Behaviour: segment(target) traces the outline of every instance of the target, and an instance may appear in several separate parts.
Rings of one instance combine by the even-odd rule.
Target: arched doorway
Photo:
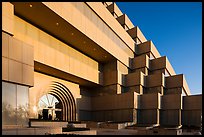
[[[58,82],[54,81],[53,80],[48,91],[47,93],[40,97],[40,98],[38,102],[38,117],[39,119],[50,120],[55,120],[72,121],[76,121],[76,106],[74,98],[72,94],[66,86]]]
[[[40,99],[38,103],[38,119],[51,120],[63,120],[62,118],[62,114],[61,112],[63,108],[62,109],[62,105],[61,101],[58,100],[54,95],[50,94],[46,94],[44,95],[40,98]]]

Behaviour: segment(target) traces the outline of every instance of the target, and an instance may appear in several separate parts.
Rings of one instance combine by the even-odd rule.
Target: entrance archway
[[[72,94],[66,86],[58,82],[54,81],[53,80],[49,88],[48,92],[42,96],[39,100],[38,104],[39,112],[39,116],[43,116],[43,112],[44,114],[44,118],[42,119],[49,119],[49,115],[50,115],[52,120],[56,120],[71,121],[76,121],[76,106],[74,98]]]

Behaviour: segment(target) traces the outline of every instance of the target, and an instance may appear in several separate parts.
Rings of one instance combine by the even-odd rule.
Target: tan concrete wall
[[[159,104],[161,103],[160,98],[161,97],[160,93],[150,93],[148,94],[143,94],[139,96],[140,100],[139,110],[140,109],[160,109],[161,105]]]
[[[202,110],[202,95],[201,94],[199,95],[195,95],[187,96],[183,96],[183,109],[188,110],[192,110],[197,109]]]
[[[157,109],[139,109],[138,112],[138,124],[146,124],[144,125],[149,124],[159,124],[159,110]]]
[[[129,92],[125,93],[112,95],[101,96],[93,97],[91,99],[92,106],[92,110],[108,110],[119,109],[136,108],[138,107],[138,103],[137,96],[138,94],[134,92]]]
[[[182,110],[182,125],[184,126],[201,127],[202,120],[201,117],[202,113],[202,109],[193,109],[191,110]]]
[[[143,90],[145,90],[142,88],[145,88],[141,85],[137,85],[139,86],[135,86],[125,87],[125,91],[128,92],[135,92],[139,94],[143,94]]]
[[[143,54],[144,55],[136,56],[135,58],[131,59],[131,69],[134,69],[146,67],[149,68],[149,57],[147,55]]]
[[[81,53],[53,37],[39,29],[30,24],[16,16],[14,16],[14,23],[15,21],[14,30],[14,36],[15,38],[20,40],[33,46],[34,48],[34,60],[47,65],[61,70],[62,71],[75,75],[96,83],[99,83],[99,77],[98,62]]]
[[[98,96],[109,95],[113,95],[122,93],[124,91],[124,87],[119,84],[111,84],[113,85],[109,85],[98,88],[92,89],[93,93],[92,91],[92,96]]]
[[[87,96],[81,96],[81,98],[77,98],[76,100],[78,100],[75,102],[79,103],[77,105],[80,110],[86,110],[91,111],[92,107],[91,106],[91,97]]]
[[[140,44],[139,43],[136,47],[136,54],[138,55],[145,54],[151,52],[155,58],[157,58],[161,57],[161,56],[158,51],[154,45],[152,41],[148,41],[144,42]]]
[[[171,88],[165,89],[164,93],[165,95],[170,94],[182,94],[184,92],[182,87],[178,87],[176,88]]]
[[[117,84],[118,82],[118,71],[107,71],[103,73],[103,79],[104,77],[103,82],[104,86],[113,84]]]
[[[184,91],[184,92],[186,95],[190,95],[190,91],[187,84],[183,74],[178,74],[180,75],[169,76],[165,78],[165,82],[167,90],[169,88],[183,87]]]
[[[160,93],[162,96],[164,93],[164,87],[162,86],[158,86],[154,87],[145,87],[144,92],[144,94],[155,93]]]
[[[161,68],[163,69],[154,70],[150,71],[149,75],[150,73],[150,75],[153,74],[159,73],[163,73],[165,77],[171,76],[170,75],[166,68]]]
[[[34,68],[33,53],[33,49],[32,45],[30,45],[22,41],[20,41],[12,37],[14,33],[14,23],[15,25],[14,18],[14,5],[9,2],[2,2],[2,80],[13,82],[20,84],[23,84],[29,86],[33,86],[33,72]]]
[[[131,86],[140,85],[144,86],[145,81],[144,76],[145,75],[141,72],[133,72],[135,73],[130,73],[126,75],[125,76],[125,83],[126,81],[125,85],[127,86]]]
[[[9,2],[2,2],[2,30],[12,35],[13,35],[13,31],[14,23],[13,19],[14,17],[14,8],[13,4],[12,4]]]
[[[191,95],[190,90],[187,84],[187,83],[183,74],[179,74],[177,75],[169,76],[165,77],[165,85],[167,89],[176,88],[183,87],[183,90],[186,95],[190,95],[190,93]]]
[[[92,116],[91,109],[92,111],[91,102],[91,97],[85,96],[81,96],[81,98],[77,98],[76,100],[78,109],[79,109],[78,118],[79,121],[84,120],[91,120]]]
[[[183,100],[182,99],[182,95],[180,94],[169,94],[167,95],[163,95],[161,98],[161,108],[160,112],[161,116],[160,117],[161,125],[168,126],[172,126],[181,125],[182,116],[181,112],[183,108],[183,103],[182,105]]]
[[[144,86],[149,87],[163,86],[164,87],[165,86],[164,79],[164,74],[162,73],[156,73],[158,74],[154,74],[146,76],[145,75],[146,81],[146,85]]]
[[[33,46],[23,42],[3,32],[2,33],[2,80],[13,82],[20,84],[28,85],[29,86],[33,86],[34,82],[34,71]]]
[[[145,67],[141,68],[135,69],[130,72],[135,73],[137,73],[141,71],[143,73],[145,74],[143,75],[149,75],[149,69]]]
[[[162,57],[161,57],[154,59],[150,61],[150,68],[153,72],[153,70],[163,69],[161,68],[166,68],[166,57],[164,56]]]
[[[118,84],[119,84],[123,86],[125,86],[125,75],[128,74],[129,69],[122,63],[119,61],[117,61],[117,65],[118,75]]]
[[[104,6],[101,2],[86,2],[88,3],[74,2],[71,3],[67,2],[66,3],[60,2],[54,3],[48,2],[43,2],[43,3],[75,27],[86,35],[100,46],[106,50],[123,63],[128,66],[129,64],[129,57],[133,57],[134,46],[134,42],[132,39],[125,31],[116,20]],[[101,18],[101,19],[92,11],[93,9]],[[109,26],[108,28],[108,26],[104,24],[103,19]],[[119,37],[114,34],[115,31],[119,36]],[[90,8],[86,5],[87,3],[90,7]],[[123,41],[120,39],[122,37]],[[83,9],[83,12],[79,12],[82,11]],[[109,34],[110,36],[106,35]],[[130,50],[132,49],[133,51]],[[119,56],[122,55],[124,56]]]
[[[128,74],[128,68],[123,64],[119,61],[117,60],[118,61],[114,61],[104,64],[103,67],[103,85],[105,86],[113,84],[116,84],[125,85],[125,80],[124,75],[127,74]]]
[[[160,110],[160,125],[163,126],[177,126],[181,125],[181,109],[167,109],[165,110]]]
[[[182,100],[182,95],[180,94],[168,94],[170,95],[165,95],[161,96],[161,109],[183,109]]]
[[[121,110],[108,110],[102,111],[104,110],[94,111],[92,113],[92,120],[95,121],[106,121],[121,122],[132,122],[136,121],[136,111],[138,110],[132,109],[123,109]]]
[[[161,57],[154,59],[150,61],[150,68],[152,71],[154,70],[163,69],[161,68],[166,68],[170,75],[176,75],[175,71],[174,70],[170,64],[166,56],[162,56],[164,57]]]
[[[128,74],[128,69],[124,64],[117,60],[117,69],[120,73],[121,71],[121,74]]]

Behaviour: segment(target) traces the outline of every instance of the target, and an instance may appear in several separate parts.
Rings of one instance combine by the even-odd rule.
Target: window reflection
[[[23,86],[19,85],[17,85],[17,125],[23,125],[27,124],[28,120],[28,87]]]
[[[15,125],[16,123],[16,88],[15,84],[8,83],[4,82],[2,82],[2,124],[9,125]]]
[[[28,112],[28,87],[6,82],[2,82],[2,125],[23,125],[27,124]]]

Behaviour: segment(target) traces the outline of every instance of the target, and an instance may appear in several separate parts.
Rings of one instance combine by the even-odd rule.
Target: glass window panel
[[[28,119],[28,87],[20,85],[17,85],[17,124],[20,125],[27,125]]]
[[[8,83],[6,82],[2,82],[2,125],[15,125],[16,123],[16,85],[14,84]]]

